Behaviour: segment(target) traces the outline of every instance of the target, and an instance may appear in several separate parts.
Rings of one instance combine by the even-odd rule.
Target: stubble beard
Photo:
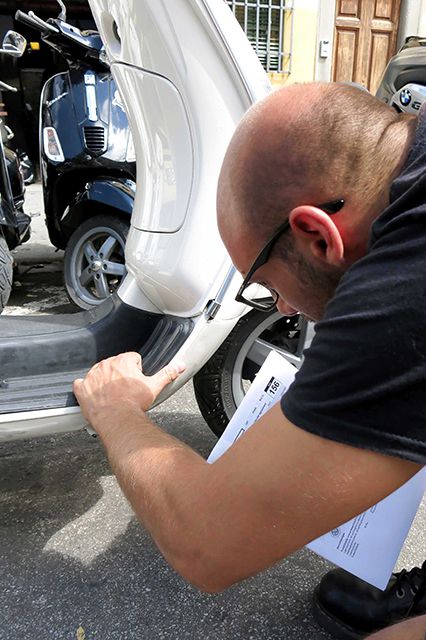
[[[298,254],[291,263],[291,268],[297,276],[302,289],[306,292],[306,304],[299,310],[302,315],[310,321],[316,322],[323,319],[328,302],[334,297],[336,289],[345,271],[344,269],[337,269],[323,270],[316,268],[305,259],[303,255]]]

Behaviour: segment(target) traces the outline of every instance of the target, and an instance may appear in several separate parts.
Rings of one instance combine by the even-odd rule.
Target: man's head
[[[342,275],[351,264],[366,252],[371,224],[387,204],[390,184],[405,155],[414,120],[398,114],[366,92],[348,85],[311,83],[304,85],[293,85],[272,94],[249,110],[236,130],[227,152],[220,176],[218,195],[218,221],[222,237],[238,269],[246,275],[259,252],[287,218],[290,226],[277,239],[266,263],[253,273],[253,282],[262,282],[279,293],[278,309],[286,315],[298,310],[314,320],[322,317],[326,303],[331,298]],[[343,206],[335,214],[320,204],[342,202]]]

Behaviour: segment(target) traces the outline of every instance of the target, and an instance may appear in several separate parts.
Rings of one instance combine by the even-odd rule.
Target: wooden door
[[[391,56],[395,53],[400,7],[401,0],[336,0],[336,11],[333,62],[333,81],[351,81],[359,83],[368,88],[371,92],[375,93],[386,65]]]

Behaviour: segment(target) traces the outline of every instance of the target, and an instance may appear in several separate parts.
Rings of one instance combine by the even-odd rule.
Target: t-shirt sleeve
[[[348,270],[327,307],[324,319],[316,325],[316,334],[293,384],[281,402],[284,415],[298,427],[325,438],[426,464],[426,224],[416,222],[401,228],[393,228],[375,243],[371,251]]]

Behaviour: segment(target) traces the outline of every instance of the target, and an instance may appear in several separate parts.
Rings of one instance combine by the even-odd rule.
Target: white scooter
[[[239,120],[250,105],[270,92],[269,81],[241,28],[224,0],[90,0],[116,83],[122,95],[130,121],[135,146],[139,184],[126,249],[127,276],[116,294],[93,310],[68,316],[0,317],[0,440],[77,430],[85,425],[71,390],[72,381],[86,372],[96,361],[123,351],[136,350],[142,354],[145,372],[151,374],[175,358],[186,363],[186,372],[165,389],[158,402],[168,397],[194,375],[197,400],[208,423],[218,435],[244,395],[245,383],[252,379],[271,347],[278,349],[297,366],[300,362],[308,328],[305,323],[278,315],[253,312],[234,300],[242,279],[233,266],[218,233],[215,208],[217,180],[226,148]]]

